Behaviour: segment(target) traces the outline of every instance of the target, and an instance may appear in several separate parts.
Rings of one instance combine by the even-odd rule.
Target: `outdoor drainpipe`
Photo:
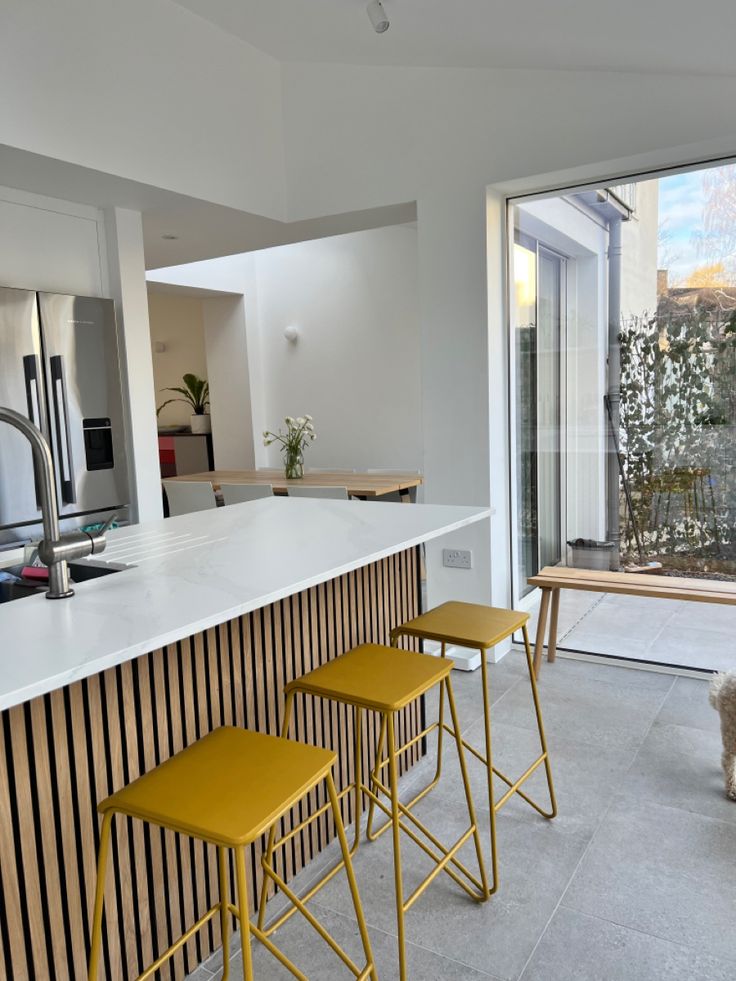
[[[618,568],[620,556],[619,468],[614,435],[620,432],[620,394],[621,365],[619,336],[621,328],[621,290],[622,220],[616,216],[609,224],[608,263],[608,393],[610,408],[610,428],[608,432],[607,473],[606,487],[607,527],[607,540],[614,544],[612,567]],[[604,410],[603,417],[608,425],[607,415]]]

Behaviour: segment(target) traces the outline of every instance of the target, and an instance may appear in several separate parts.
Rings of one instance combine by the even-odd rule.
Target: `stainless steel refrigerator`
[[[25,414],[39,427],[52,445],[57,479],[57,497],[63,529],[94,524],[116,512],[122,522],[128,519],[129,492],[119,363],[113,300],[55,294],[0,287],[0,404]],[[27,440],[12,427],[0,425],[0,548],[42,537],[41,517],[31,450]]]

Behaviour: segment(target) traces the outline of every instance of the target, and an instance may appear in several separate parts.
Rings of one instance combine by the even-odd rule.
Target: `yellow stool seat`
[[[103,801],[99,807],[101,813],[112,810],[215,844],[232,848],[251,843],[326,776],[336,759],[335,752],[238,728],[224,727],[215,730]]]
[[[529,616],[527,612],[511,610],[464,602],[451,601],[443,604],[391,630],[391,643],[397,646],[401,636],[441,642],[441,658],[445,659],[448,644],[477,649],[481,655],[481,678],[484,714],[484,747],[481,751],[462,738],[463,747],[486,767],[491,839],[492,894],[499,888],[496,819],[497,812],[516,794],[543,817],[550,819],[557,815],[557,807],[527,627]],[[512,779],[493,766],[491,730],[491,708],[488,683],[487,651],[513,635],[519,628],[522,632],[540,743],[540,753],[517,780]],[[437,764],[434,776],[409,804],[418,801],[436,785],[441,776],[443,739],[444,732],[456,738],[456,727],[445,724],[443,692],[441,688],[438,721],[428,728],[438,730],[438,745]],[[545,769],[550,800],[550,809],[539,805],[520,788],[542,764]],[[494,776],[507,786],[500,798],[495,796],[493,781]]]
[[[318,785],[326,784],[328,800],[318,812],[331,811],[343,857],[337,869],[345,869],[366,959],[365,967],[358,967],[274,869],[270,856],[260,858],[264,882],[272,881],[292,903],[291,912],[299,911],[359,981],[378,981],[331,771],[337,755],[332,751],[232,727],[218,728],[104,800],[97,809],[103,814],[88,975],[89,981],[97,980],[102,942],[102,921],[106,872],[113,816],[122,814],[217,846],[219,900],[140,974],[137,981],[152,978],[173,955],[214,917],[219,918],[223,949],[223,981],[230,977],[229,942],[231,915],[241,923],[244,981],[254,981],[250,937],[255,936],[294,977],[307,981],[306,977],[250,919],[245,849],[267,831],[273,844],[275,825]],[[238,905],[228,901],[229,854],[233,854]],[[311,818],[294,827],[281,841],[288,841],[310,823]]]
[[[339,795],[340,799],[350,794],[354,795],[355,836],[351,856],[357,850],[360,840],[363,796],[370,801],[366,834],[371,841],[390,829],[393,835],[394,881],[396,907],[400,981],[407,981],[404,916],[436,877],[444,872],[476,902],[486,901],[489,892],[478,826],[468,778],[450,678],[452,662],[413,651],[397,652],[394,648],[373,644],[364,644],[287,683],[282,735],[288,736],[295,698],[299,694],[326,699],[351,706],[353,715],[355,776]],[[426,737],[431,728],[426,728],[402,745],[398,745],[396,714],[436,687],[447,694],[463,782],[469,825],[454,843],[445,846],[412,812],[413,801],[407,805],[399,799],[398,762],[401,756]],[[404,895],[400,839],[401,834],[408,836],[430,859],[433,867],[408,897]],[[366,783],[362,775],[362,716],[365,711],[375,712],[381,719],[374,766]],[[267,884],[263,882],[258,927],[268,937],[284,923],[292,911],[283,914],[265,928]],[[475,875],[458,859],[459,852],[470,839],[474,843],[479,875]],[[308,902],[338,871],[334,868],[312,885],[302,902]],[[374,832],[372,823],[376,807],[389,819]],[[270,864],[275,845],[272,827],[266,851],[266,861]]]
[[[479,649],[487,649],[496,645],[524,626],[529,620],[529,613],[455,601],[449,601],[396,628],[394,633]]]
[[[380,645],[364,644],[321,666],[288,684],[285,689],[287,696],[294,691],[307,692],[320,697],[347,703],[379,712],[394,712],[400,710],[446,678],[452,669],[452,663],[415,652],[404,652],[402,659],[397,659],[394,649]]]

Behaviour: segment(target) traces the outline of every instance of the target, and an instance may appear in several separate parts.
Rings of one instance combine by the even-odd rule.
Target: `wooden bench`
[[[547,566],[538,574],[528,579],[528,583],[543,590],[536,633],[534,663],[535,673],[538,678],[541,667],[548,614],[551,608],[547,659],[551,662],[555,661],[556,652],[560,593],[562,589],[570,589],[595,592],[728,605],[736,605],[736,583],[648,574],[602,571]]]

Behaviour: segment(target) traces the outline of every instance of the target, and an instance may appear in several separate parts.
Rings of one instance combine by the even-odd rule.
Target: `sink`
[[[74,585],[113,574],[124,570],[125,567],[106,564],[95,564],[88,562],[69,562],[70,577]],[[5,581],[0,581],[0,604],[23,598],[48,591],[48,583],[33,583]],[[23,566],[14,565],[1,570],[19,577]]]
[[[69,562],[69,570],[72,581],[76,583],[80,583],[112,574],[123,571],[125,567],[99,564],[100,565],[84,562]]]

